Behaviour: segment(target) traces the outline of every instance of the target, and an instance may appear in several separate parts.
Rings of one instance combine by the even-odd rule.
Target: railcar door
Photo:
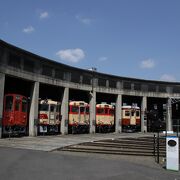
[[[130,124],[131,117],[131,113],[130,109],[123,109],[123,114],[122,112],[123,116],[122,121],[123,126],[129,126]]]
[[[83,124],[85,119],[85,110],[84,106],[79,106],[79,119],[78,117],[79,121],[79,124]]]
[[[140,125],[140,110],[138,108],[136,111],[136,125]]]
[[[9,126],[11,125],[11,121],[14,121],[14,117],[13,106],[13,96],[11,95],[6,95],[4,99],[4,104],[3,119],[3,126]]]
[[[56,116],[55,114],[56,118],[56,122],[57,120],[59,124],[61,120],[61,112],[60,114],[61,110],[61,104],[58,103],[56,107]]]
[[[109,109],[110,108],[106,107],[105,106],[104,111],[103,124],[105,125],[109,125],[110,124],[110,120]]]
[[[131,109],[131,114],[130,121],[130,125],[136,125],[136,114],[134,109]]]
[[[22,104],[21,113],[21,117],[22,121],[26,127],[27,123],[27,111],[28,107],[27,98],[23,97],[22,98],[21,104],[22,102],[21,106]]]
[[[114,125],[114,111],[115,113],[114,109],[109,109],[110,119],[111,117],[110,125]]]
[[[78,120],[79,114],[79,107],[76,105],[77,106],[73,105],[71,106],[70,107],[69,120],[69,124],[74,125],[78,123],[79,119]]]
[[[54,104],[50,104],[50,108],[49,119],[50,120],[49,124],[54,125],[55,125],[55,117],[56,109],[56,105]]]
[[[25,121],[25,120],[21,112],[22,110],[22,97],[19,95],[15,95],[14,98],[14,125],[24,125]]]
[[[85,109],[85,118],[86,124],[89,124],[90,119],[89,118],[89,109],[88,105]]]

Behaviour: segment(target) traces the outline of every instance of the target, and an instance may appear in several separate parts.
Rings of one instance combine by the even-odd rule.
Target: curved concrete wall
[[[0,40],[0,81],[1,86],[0,91],[0,107],[2,107],[4,90],[5,78],[7,76],[13,76],[17,78],[21,78],[32,82],[36,86],[37,83],[43,83],[63,87],[66,89],[66,97],[69,88],[87,91],[91,92],[93,87],[94,92],[103,93],[107,93],[116,95],[117,99],[116,105],[119,106],[117,103],[120,103],[121,95],[137,96],[142,97],[142,124],[145,124],[142,127],[142,131],[146,130],[146,124],[144,121],[144,115],[143,113],[146,108],[147,101],[146,98],[149,97],[165,98],[174,97],[180,97],[180,83],[174,82],[167,82],[147,80],[124,77],[117,76],[95,72],[90,71],[69,66],[44,58],[21,49]],[[116,113],[116,126],[119,126],[121,119],[120,113]],[[96,100],[92,98],[91,103],[92,109],[94,108]],[[2,108],[0,108],[0,123],[2,119]],[[67,127],[61,130],[65,133],[67,133]],[[121,131],[121,127],[116,127],[117,132]],[[64,121],[67,120],[67,112],[64,116]],[[90,117],[93,117],[95,112],[93,111]],[[94,127],[91,128],[91,132],[94,133]],[[91,118],[92,124],[93,125],[94,118],[92,118]],[[63,123],[64,127],[68,123]],[[34,127],[30,128],[33,132]],[[37,92],[40,89],[35,88]],[[33,127],[35,123],[31,123]],[[32,132],[29,134],[37,134]]]

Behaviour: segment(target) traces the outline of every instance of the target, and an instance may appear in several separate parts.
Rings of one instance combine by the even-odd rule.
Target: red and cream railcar
[[[19,94],[5,94],[4,99],[3,118],[2,117],[3,134],[5,135],[10,133],[17,134],[26,134],[27,130],[28,116],[28,104],[27,97],[24,96]]]
[[[141,122],[140,115],[140,109],[139,107],[129,106],[122,106],[122,130],[125,132],[132,132],[139,131],[140,129]]]
[[[40,100],[39,103],[39,118],[38,131],[41,135],[41,133],[45,134],[44,133],[50,134],[48,133],[59,133],[60,131],[61,113],[60,114],[61,107],[61,103],[57,101],[54,101],[50,99],[46,99],[44,100]]]
[[[115,110],[113,105],[103,103],[101,104],[97,104],[96,107],[96,132],[111,132],[113,130],[114,126],[114,112]]]
[[[69,120],[68,127],[69,133],[88,133],[89,131],[89,121],[90,123],[89,114],[89,107],[88,103],[87,103],[83,101],[70,101],[69,104]]]

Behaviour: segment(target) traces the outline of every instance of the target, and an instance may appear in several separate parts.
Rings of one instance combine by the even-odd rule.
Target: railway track
[[[153,156],[157,154],[156,146],[154,150],[154,138],[152,137],[141,137],[139,138],[128,138],[110,139],[97,141],[81,143],[82,144],[73,145],[58,149],[60,151],[80,152],[91,153],[109,154],[118,155],[126,155],[145,156]],[[165,138],[160,138],[159,145],[159,156],[164,157],[166,156],[165,151],[166,150],[165,145]]]

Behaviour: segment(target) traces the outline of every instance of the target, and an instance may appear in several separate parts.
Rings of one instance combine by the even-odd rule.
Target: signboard
[[[179,169],[179,142],[178,137],[173,137],[175,136],[170,137],[170,136],[166,138],[166,169],[178,171]]]

